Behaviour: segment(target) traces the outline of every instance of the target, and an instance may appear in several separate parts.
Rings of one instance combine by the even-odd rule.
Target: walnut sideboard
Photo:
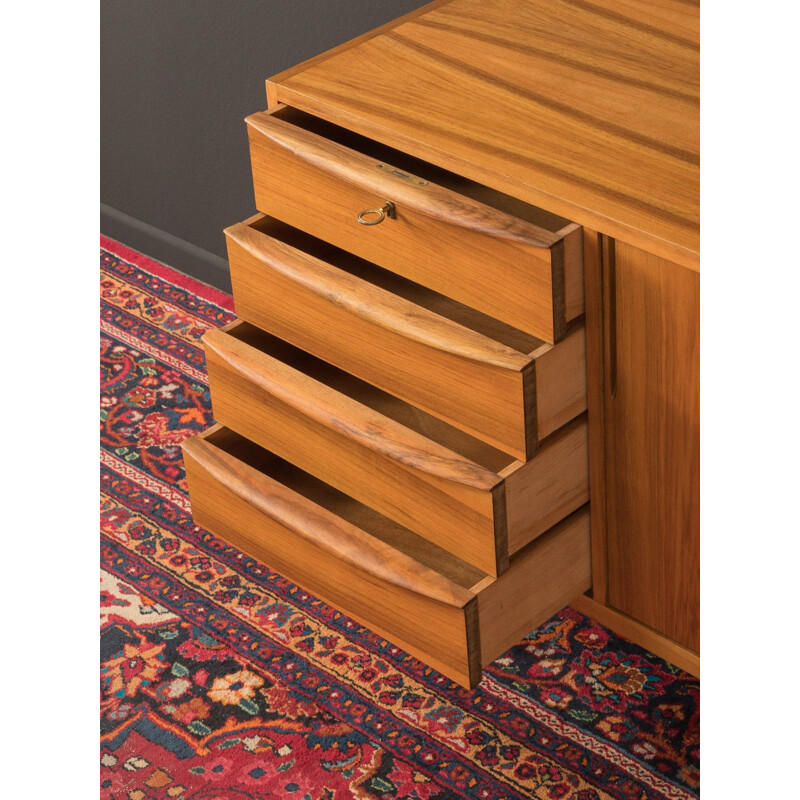
[[[212,403],[218,425],[183,446],[194,519],[464,686],[476,685],[483,667],[567,603],[696,675],[699,661],[699,8],[683,0],[441,0],[267,80],[267,108],[247,118],[257,215],[226,230],[237,321],[204,337]]]

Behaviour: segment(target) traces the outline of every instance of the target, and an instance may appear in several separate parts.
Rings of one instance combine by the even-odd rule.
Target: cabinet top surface
[[[271,101],[284,102],[320,116],[696,270],[699,250],[699,6],[690,0],[439,0],[417,11],[271,78],[269,89]]]

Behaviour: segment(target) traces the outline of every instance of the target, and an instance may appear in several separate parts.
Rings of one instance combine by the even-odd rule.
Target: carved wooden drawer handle
[[[373,193],[390,194],[407,210],[480,233],[521,242],[536,247],[549,248],[561,238],[558,234],[446,188],[394,169],[385,163],[376,163],[373,158],[273,116],[268,112],[259,112],[246,118],[251,131],[266,138],[295,157],[334,177]],[[384,205],[384,217],[374,221],[361,219],[370,211],[380,217],[378,209],[362,211],[358,218],[361,224],[378,224],[387,216],[392,217],[393,209],[386,209]]]

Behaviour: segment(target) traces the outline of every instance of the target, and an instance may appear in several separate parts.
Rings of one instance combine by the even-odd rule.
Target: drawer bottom
[[[464,686],[472,688],[480,681],[481,669],[543,621],[590,587],[589,506],[584,506],[514,555],[509,570],[498,578],[491,577],[434,544],[222,426],[217,426],[183,444],[194,521],[252,556]]]

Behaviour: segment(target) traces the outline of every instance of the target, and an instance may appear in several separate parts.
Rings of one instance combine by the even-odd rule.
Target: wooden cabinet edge
[[[270,77],[265,81],[268,104],[270,108],[278,103],[276,91],[281,82],[294,75],[307,69],[315,64],[326,60],[359,44],[375,37],[452,1],[450,0],[433,0],[423,6],[364,33],[301,62]]]
[[[570,603],[574,609],[602,625],[696,677],[700,678],[700,658],[699,653],[694,652],[617,610],[601,604],[588,595],[581,595]]]
[[[586,394],[588,422],[589,489],[591,514],[592,566],[592,593],[601,603],[605,601],[607,583],[605,424],[604,416],[605,350],[603,289],[603,237],[596,232],[584,227],[583,232],[584,245],[583,250],[586,309],[585,314],[585,338]]]

